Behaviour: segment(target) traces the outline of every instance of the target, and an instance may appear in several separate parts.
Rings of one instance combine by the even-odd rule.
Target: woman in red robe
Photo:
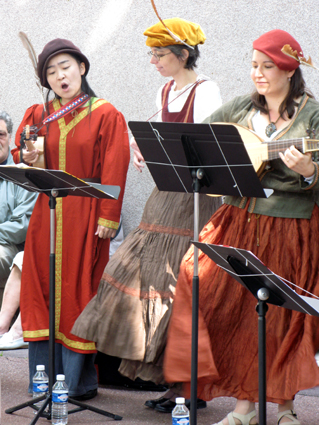
[[[85,78],[89,69],[89,61],[77,47],[68,40],[57,39],[48,43],[39,57],[38,74],[42,85],[55,93],[55,98],[47,104],[46,113],[42,104],[29,107],[17,132],[16,143],[17,147],[13,153],[15,162],[19,162],[21,157],[25,163],[35,163],[39,151],[29,152],[20,145],[20,135],[27,124],[40,126],[44,118],[84,93],[88,95],[88,101],[75,110],[41,128],[38,135],[46,137],[46,165],[48,169],[58,169],[83,179],[99,179],[101,184],[121,186],[121,192],[118,200],[100,200],[87,197],[69,196],[57,199],[56,212],[56,268],[55,272],[56,290],[55,328],[56,346],[56,372],[65,374],[70,396],[88,399],[97,394],[97,379],[94,366],[95,346],[93,342],[76,337],[70,333],[75,320],[97,291],[99,282],[108,259],[110,238],[114,236],[118,227],[130,154],[126,123],[122,114],[106,100],[96,98]],[[50,216],[47,195],[40,194],[32,215],[26,240],[24,264],[22,273],[21,310],[24,339],[29,342],[30,393],[32,378],[37,364],[48,364],[49,312],[49,290]]]

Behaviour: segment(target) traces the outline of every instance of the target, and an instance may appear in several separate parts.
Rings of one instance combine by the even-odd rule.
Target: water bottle
[[[45,366],[43,365],[37,365],[36,368],[36,372],[33,378],[33,398],[39,397],[48,393],[48,380],[49,382],[48,376],[45,371]],[[36,406],[39,408],[41,407],[44,401],[44,400],[34,404]],[[37,411],[37,410],[33,411],[36,415]]]
[[[51,419],[52,417],[51,423],[54,425],[66,425],[68,422],[68,388],[65,382],[65,376],[61,374],[62,375],[57,375],[57,381],[52,388],[52,404]]]
[[[189,417],[189,411],[187,407],[185,405],[185,398],[181,397],[179,397],[175,399],[176,405],[172,412],[172,425],[188,425],[190,424]]]

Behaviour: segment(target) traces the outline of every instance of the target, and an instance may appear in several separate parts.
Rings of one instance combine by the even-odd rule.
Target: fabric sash
[[[44,125],[51,122],[55,121],[65,116],[76,109],[84,104],[88,100],[89,96],[88,94],[83,94],[83,92],[79,95],[74,99],[73,99],[65,105],[64,105],[58,110],[49,115],[48,117],[43,120],[42,124]]]

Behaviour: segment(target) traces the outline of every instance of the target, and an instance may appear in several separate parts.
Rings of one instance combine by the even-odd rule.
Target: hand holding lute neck
[[[35,147],[31,139],[30,138],[30,127],[28,124],[25,129],[25,138],[24,140],[26,148],[25,147],[22,151],[22,157],[24,162],[28,164],[34,164],[38,159],[39,155],[39,151]]]

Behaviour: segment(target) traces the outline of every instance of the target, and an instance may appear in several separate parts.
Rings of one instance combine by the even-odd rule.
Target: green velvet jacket
[[[226,196],[225,203],[244,209],[249,202],[248,212],[276,217],[293,218],[303,218],[310,219],[315,204],[319,205],[319,196],[318,163],[314,161],[316,171],[314,179],[312,183],[308,184],[301,175],[287,168],[280,158],[269,161],[260,177],[263,188],[273,189],[273,193],[268,199],[260,198],[248,198],[234,197]],[[303,95],[296,114],[293,119],[273,140],[280,140],[293,139],[307,137],[307,129],[314,129],[319,132],[319,103],[306,95]],[[250,95],[237,97],[224,105],[203,121],[206,123],[219,122],[236,123],[253,130],[251,120],[256,111],[253,106]]]

